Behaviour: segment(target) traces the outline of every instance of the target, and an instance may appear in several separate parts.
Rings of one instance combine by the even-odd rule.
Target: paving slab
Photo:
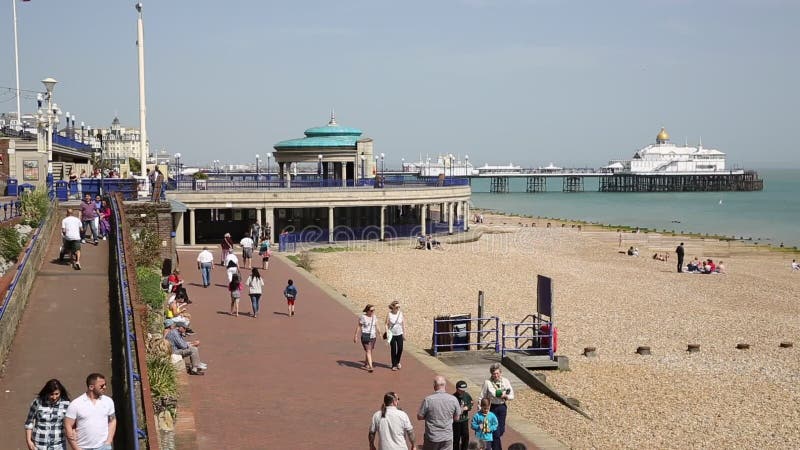
[[[181,269],[191,299],[192,327],[197,333],[193,338],[200,339],[200,357],[210,366],[205,376],[190,377],[189,381],[199,449],[237,448],[242,449],[286,448],[299,450],[368,448],[368,428],[372,414],[379,409],[384,392],[395,391],[400,397],[400,408],[409,413],[420,445],[425,425],[416,419],[416,412],[423,398],[432,392],[432,381],[437,372],[448,376],[448,391],[453,392],[457,373],[438,361],[422,364],[425,352],[412,348],[405,352],[400,371],[391,371],[387,344],[377,342],[375,354],[375,371],[371,373],[361,369],[363,353],[360,343],[353,342],[358,317],[317,281],[303,273],[282,257],[273,258],[267,271],[261,271],[266,284],[259,318],[228,316],[229,304],[224,267],[214,266],[211,287],[203,289],[195,261],[198,250],[180,250]],[[287,316],[282,292],[289,277],[294,280],[299,292],[294,317]],[[525,442],[529,449],[537,447],[508,428],[503,443]],[[387,299],[375,299],[381,320],[385,318]],[[239,308],[242,313],[250,312],[249,298],[244,294]]]

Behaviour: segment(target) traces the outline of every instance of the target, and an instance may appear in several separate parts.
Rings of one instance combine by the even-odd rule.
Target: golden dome
[[[664,127],[662,127],[660,132],[658,133],[657,138],[657,142],[665,142],[669,140],[670,138],[669,134],[666,131]]]

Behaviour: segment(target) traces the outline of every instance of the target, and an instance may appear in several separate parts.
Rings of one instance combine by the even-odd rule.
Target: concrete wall
[[[3,364],[0,368],[0,373],[4,372],[4,364],[13,342],[17,326],[27,305],[32,285],[45,256],[46,250],[58,222],[55,209],[51,210],[35,242],[30,243],[32,250],[19,278],[15,289],[5,308],[4,314],[0,323],[0,360]]]

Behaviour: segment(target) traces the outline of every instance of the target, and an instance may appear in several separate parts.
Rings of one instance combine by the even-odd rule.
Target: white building
[[[103,142],[102,141],[103,153],[103,159],[113,161],[115,166],[123,162],[127,162],[128,158],[140,159],[140,146],[141,134],[139,128],[129,128],[121,126],[119,119],[115,117],[110,128],[102,130]]]
[[[696,147],[688,146],[679,146],[670,142],[670,136],[663,127],[656,137],[656,143],[647,146],[637,151],[630,160],[613,160],[604,168],[614,172],[647,173],[705,173],[725,171],[725,164],[726,154],[718,150],[703,148],[702,143]]]
[[[424,177],[435,177],[441,174],[448,176],[466,176],[475,175],[478,173],[469,161],[469,157],[466,156],[462,159],[449,153],[448,155],[439,155],[434,158],[427,157],[416,162],[402,163],[402,172],[416,173]]]

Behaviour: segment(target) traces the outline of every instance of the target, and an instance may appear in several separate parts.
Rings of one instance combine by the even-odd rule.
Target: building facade
[[[726,170],[725,162],[726,154],[716,149],[706,149],[701,144],[696,147],[686,145],[680,146],[670,142],[670,137],[666,130],[662,127],[656,138],[656,142],[636,151],[631,160],[612,160],[606,168],[615,172],[627,172],[635,174],[684,173],[708,173],[721,172]]]

